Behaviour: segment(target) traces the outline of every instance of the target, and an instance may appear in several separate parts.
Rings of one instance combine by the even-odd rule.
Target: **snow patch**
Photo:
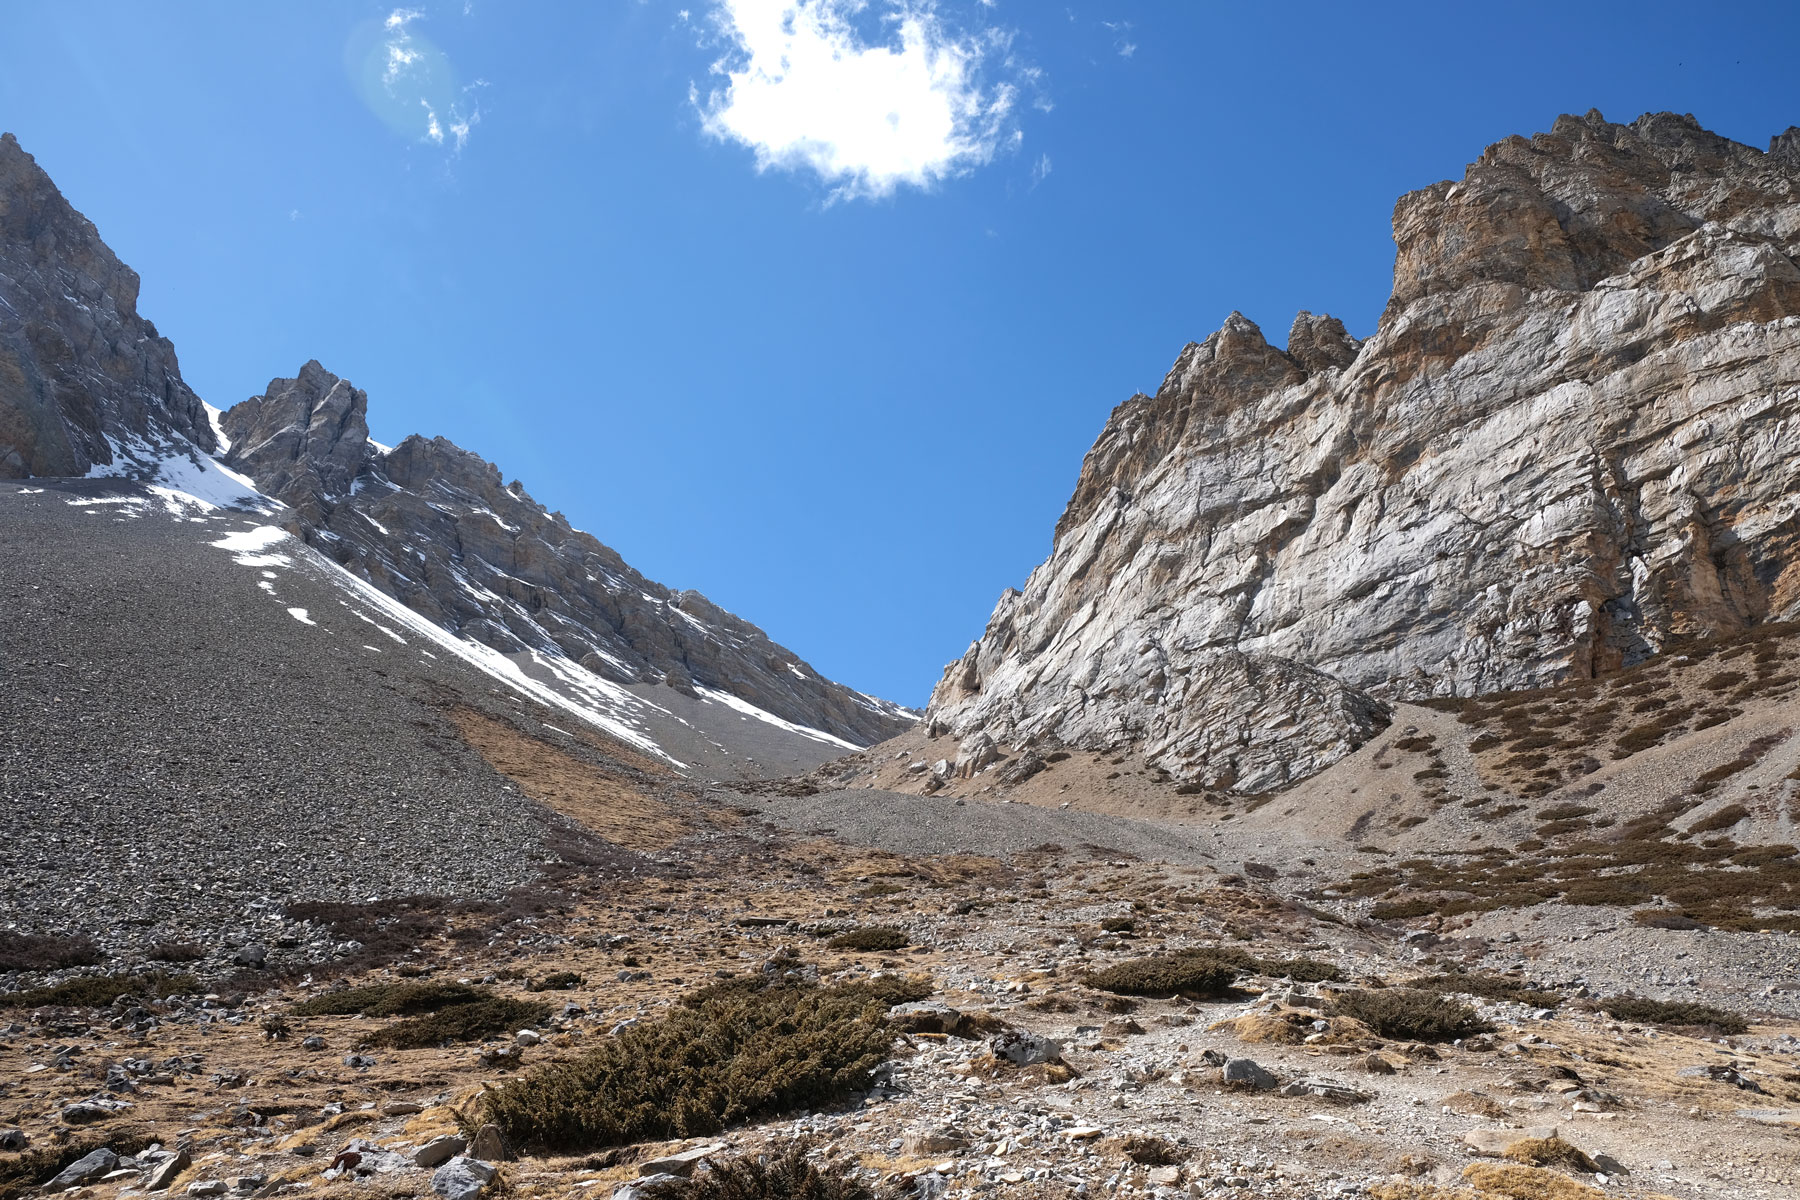
[[[730,693],[697,686],[696,690],[706,701],[720,703],[744,715],[796,734],[853,751],[864,748],[855,744],[820,730],[790,722],[776,716]]]
[[[303,607],[290,607],[286,610],[291,617],[303,624],[311,626],[316,626],[317,622],[311,619],[308,614],[308,610]]]

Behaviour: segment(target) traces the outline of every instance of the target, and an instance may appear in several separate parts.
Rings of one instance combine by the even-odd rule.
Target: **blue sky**
[[[441,434],[483,454],[655,580],[702,590],[847,684],[921,704],[941,671],[979,633],[996,598],[1044,557],[1083,456],[1114,404],[1156,385],[1178,352],[1239,308],[1279,344],[1297,309],[1331,312],[1367,336],[1386,298],[1392,259],[1388,220],[1399,193],[1456,175],[1489,143],[1595,106],[1617,121],[1670,108],[1756,147],[1800,118],[1800,4],[1267,4],[809,0],[784,24],[795,0],[592,0],[584,4],[425,3],[13,3],[1,14],[0,127],[13,131],[144,281],[140,308],[175,342],[187,380],[211,403],[227,407],[312,357],[369,391],[374,435]]]

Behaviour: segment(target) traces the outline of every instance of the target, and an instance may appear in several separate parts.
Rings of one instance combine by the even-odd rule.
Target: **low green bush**
[[[1448,1041],[1488,1031],[1491,1027],[1482,1021],[1474,1009],[1435,992],[1403,988],[1341,992],[1332,998],[1333,1012],[1359,1020],[1381,1037],[1417,1041]]]
[[[899,950],[910,945],[910,940],[902,929],[884,926],[867,926],[843,932],[830,939],[827,945],[830,949],[867,952]]]
[[[500,1036],[548,1021],[551,1006],[542,1003],[495,996],[468,1003],[455,1004],[430,1013],[401,1020],[383,1028],[369,1037],[370,1044],[395,1049],[417,1049],[438,1046],[448,1042],[473,1042]]]
[[[1702,1004],[1690,1002],[1666,1002],[1631,996],[1605,998],[1596,1002],[1595,1007],[1612,1015],[1615,1020],[1682,1027],[1700,1027],[1730,1036],[1747,1032],[1750,1023],[1737,1014]]]
[[[725,981],[687,998],[659,1018],[633,1025],[575,1060],[537,1068],[485,1094],[485,1114],[513,1144],[547,1153],[579,1153],[615,1145],[709,1135],[731,1124],[799,1109],[824,1107],[867,1085],[869,1072],[887,1057],[894,1033],[886,1012],[895,1003],[929,993],[915,981],[856,982],[828,987],[797,981],[773,982],[753,978]]]
[[[0,1006],[18,1008],[57,1006],[99,1008],[109,1006],[120,997],[130,995],[159,999],[172,995],[196,993],[201,989],[198,982],[192,975],[158,972],[132,976],[83,976],[57,984],[0,996]]]
[[[673,1200],[877,1200],[875,1191],[833,1166],[813,1162],[808,1155],[808,1144],[798,1141],[762,1157],[742,1155],[710,1163],[709,1168],[679,1190]]]
[[[475,1003],[492,997],[494,993],[485,988],[451,982],[447,983],[407,983],[370,985],[327,992],[292,1006],[292,1014],[302,1016],[350,1015],[362,1014],[373,1017],[410,1016],[433,1012],[451,1006]]]
[[[1084,980],[1089,986],[1116,994],[1158,996],[1181,995],[1193,998],[1217,998],[1228,993],[1242,966],[1244,958],[1209,950],[1194,950],[1138,958],[1091,973]]]

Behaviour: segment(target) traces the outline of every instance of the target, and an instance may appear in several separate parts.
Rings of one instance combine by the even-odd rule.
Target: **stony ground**
[[[1800,1025],[1746,992],[1731,1007],[1760,1016],[1747,1034],[1726,1038],[1614,1021],[1575,998],[1554,1011],[1476,1000],[1495,1032],[1441,1045],[1375,1038],[1329,1015],[1332,988],[1249,975],[1234,998],[1216,1002],[1118,998],[1082,984],[1087,971],[1164,948],[1222,943],[1270,957],[1304,956],[1337,964],[1350,981],[1399,981],[1452,964],[1511,967],[1567,985],[1571,971],[1547,967],[1566,942],[1467,937],[1433,946],[1377,924],[1319,918],[1259,886],[1205,866],[1125,852],[1126,827],[1087,849],[1002,835],[994,853],[861,846],[840,810],[836,835],[797,830],[783,800],[751,796],[728,808],[697,799],[655,875],[592,874],[567,903],[467,937],[463,921],[423,935],[404,957],[406,978],[488,980],[505,993],[553,1001],[553,1016],[525,1038],[399,1052],[366,1046],[378,1019],[290,1016],[284,1038],[268,1040],[264,1020],[341,983],[327,976],[213,982],[209,993],[97,1012],[58,1007],[10,1011],[0,1026],[0,1109],[34,1149],[99,1140],[184,1148],[192,1162],[171,1175],[173,1191],[216,1182],[252,1195],[425,1195],[434,1174],[411,1158],[432,1139],[478,1125],[481,1090],[533,1067],[571,1057],[717,976],[800,961],[830,980],[884,973],[930,976],[936,1004],[1055,1040],[1061,1058],[1046,1068],[996,1064],[987,1035],[903,1034],[875,1085],[824,1111],[797,1112],[697,1143],[639,1146],[583,1159],[493,1158],[511,1195],[547,1197],[613,1191],[666,1151],[750,1152],[808,1137],[820,1153],[871,1180],[925,1195],[1183,1194],[1226,1197],[1363,1195],[1391,1180],[1454,1182],[1470,1164],[1499,1162],[1471,1150],[1551,1125],[1603,1169],[1576,1175],[1605,1196],[1788,1196],[1800,1167]],[[825,935],[859,925],[895,926],[913,943],[899,952],[853,953],[828,949]],[[141,1194],[158,1152],[144,1152],[83,1195]],[[1273,1076],[1271,1090],[1227,1089],[1219,1063],[1249,1057]],[[573,990],[531,994],[525,985],[562,970],[583,977]],[[1666,940],[1646,950],[1672,956],[1683,934],[1648,930]],[[376,968],[353,981],[396,980],[395,968]],[[332,1166],[344,1149],[361,1155],[355,1167]]]

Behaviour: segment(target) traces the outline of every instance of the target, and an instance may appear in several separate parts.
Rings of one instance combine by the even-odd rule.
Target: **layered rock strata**
[[[1800,614],[1800,128],[1756,151],[1667,112],[1616,125],[1593,112],[1490,147],[1462,176],[1403,196],[1394,212],[1394,292],[1372,337],[1359,343],[1337,321],[1301,313],[1281,350],[1240,314],[1182,354],[1154,396],[1136,395],[1115,410],[1086,459],[1048,560],[999,602],[983,636],[943,675],[928,709],[933,728],[1018,746],[1057,743],[1096,749],[1130,744],[1183,780],[1260,792],[1318,771],[1381,727],[1383,699],[1478,694],[1606,673],[1679,643]]]

